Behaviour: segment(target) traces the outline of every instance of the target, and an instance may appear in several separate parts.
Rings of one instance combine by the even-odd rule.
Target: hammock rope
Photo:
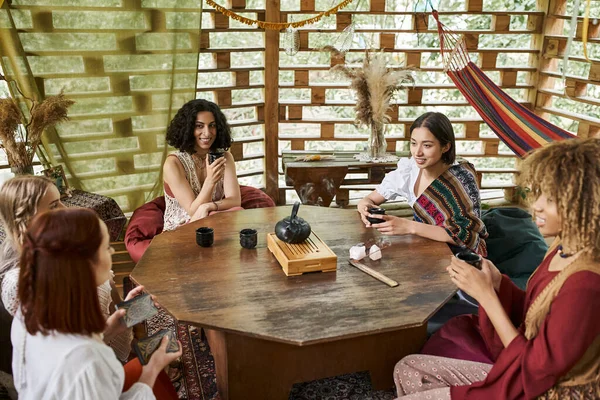
[[[516,154],[521,157],[530,151],[552,141],[576,137],[573,134],[554,125],[535,114],[512,98],[501,89],[476,65],[470,60],[464,35],[460,35],[451,31],[439,21],[438,11],[433,10],[432,14],[437,23],[437,27],[440,40],[440,47],[445,71],[468,101],[499,138]]]

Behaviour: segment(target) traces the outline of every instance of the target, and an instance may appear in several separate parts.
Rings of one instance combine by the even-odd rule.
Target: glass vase
[[[370,127],[371,129],[368,147],[368,153],[371,158],[375,159],[384,157],[386,152],[387,146],[384,135],[385,128],[385,124],[372,123]]]

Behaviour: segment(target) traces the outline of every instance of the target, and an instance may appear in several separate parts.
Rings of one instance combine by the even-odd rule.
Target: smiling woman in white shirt
[[[455,253],[460,247],[466,247],[483,256],[487,254],[484,238],[488,236],[485,226],[480,218],[480,199],[474,166],[467,162],[456,162],[455,139],[453,128],[448,118],[441,113],[429,112],[416,119],[410,129],[410,142],[411,158],[400,159],[397,169],[387,174],[381,184],[371,193],[359,202],[357,208],[366,226],[376,228],[380,233],[388,235],[401,235],[412,234],[438,241],[448,243]],[[405,198],[414,211],[414,221],[394,216],[370,214],[369,210],[389,200],[393,200],[399,197]],[[384,219],[381,223],[371,224],[366,217]]]
[[[13,371],[15,386],[21,400],[40,399],[156,399],[152,389],[161,370],[181,355],[181,349],[176,353],[166,353],[167,341],[165,337],[136,382],[128,391],[122,393],[126,374],[114,353],[103,341],[103,335],[116,333],[125,326],[120,320],[124,314],[123,310],[117,311],[105,322],[95,288],[109,278],[112,263],[111,258],[113,251],[106,226],[92,210],[73,208],[49,211],[35,217],[24,236],[18,290],[19,309],[12,324],[11,338],[13,345]]]

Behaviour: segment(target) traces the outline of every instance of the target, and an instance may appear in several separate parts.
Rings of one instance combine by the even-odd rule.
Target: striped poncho
[[[443,227],[458,246],[465,246],[483,256],[488,255],[484,239],[489,235],[480,217],[481,211],[479,191],[476,181],[475,167],[467,161],[453,165],[449,168],[430,184],[428,188],[418,197],[413,205],[415,221]]]

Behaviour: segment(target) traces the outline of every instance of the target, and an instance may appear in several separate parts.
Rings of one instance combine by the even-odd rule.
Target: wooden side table
[[[316,205],[328,207],[335,195],[337,204],[343,207],[347,205],[349,200],[349,189],[341,189],[341,185],[354,185],[377,184],[381,183],[386,173],[395,170],[398,162],[376,163],[359,161],[353,158],[358,152],[340,151],[327,152],[323,151],[318,152],[304,151],[283,151],[282,156],[282,165],[286,180],[286,184],[294,187],[303,204]],[[333,155],[337,158],[332,160],[314,161],[294,161],[298,157],[308,155]],[[350,174],[366,174],[366,178],[345,178]],[[397,157],[409,157],[409,152],[396,152]]]

